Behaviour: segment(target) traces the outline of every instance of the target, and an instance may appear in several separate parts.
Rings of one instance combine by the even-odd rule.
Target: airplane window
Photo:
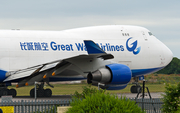
[[[150,32],[148,32],[150,36],[154,35]]]
[[[122,33],[123,36],[129,36],[129,33]]]

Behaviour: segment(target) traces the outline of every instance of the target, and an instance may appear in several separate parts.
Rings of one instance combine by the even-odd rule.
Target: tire
[[[1,95],[0,93],[1,96],[8,95],[9,90],[4,88],[2,89],[1,90]]]
[[[135,88],[136,90],[136,86],[131,86],[131,90],[130,88],[131,92],[132,93],[136,93]]]
[[[44,91],[45,93],[44,89],[38,89],[37,92],[37,96],[40,97],[44,97],[45,96]]]
[[[142,89],[141,86],[131,86],[131,93],[139,93],[137,92],[141,93]]]
[[[35,96],[34,92],[35,94],[34,89],[34,88],[30,90],[30,96],[33,97]]]
[[[11,95],[13,96],[11,97],[16,97],[17,93],[15,89],[10,89],[8,94]]]
[[[52,95],[52,93],[51,89],[45,89],[45,97],[51,97]]]

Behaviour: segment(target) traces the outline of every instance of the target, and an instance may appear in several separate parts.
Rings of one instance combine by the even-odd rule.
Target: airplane
[[[54,87],[49,82],[74,81],[87,79],[87,83],[97,86],[101,83],[100,88],[110,90],[120,90],[125,88],[132,78],[133,78],[136,84],[131,87],[131,93],[137,93],[140,86],[137,81],[147,74],[155,72],[163,68],[171,62],[173,55],[170,49],[153,35],[148,29],[139,26],[123,25],[103,25],[101,26],[96,26],[77,28],[59,31],[42,31],[20,30],[0,30],[0,92],[0,96],[7,95],[11,95],[14,97],[18,94],[14,88],[8,90],[8,86],[12,86],[12,83],[16,83],[16,88],[20,87],[24,87],[35,84],[35,82],[41,82],[37,90],[37,96],[42,97],[51,97],[52,93],[51,89],[44,89],[44,83],[47,83],[50,87]],[[30,90],[30,96],[34,98],[34,88]]]

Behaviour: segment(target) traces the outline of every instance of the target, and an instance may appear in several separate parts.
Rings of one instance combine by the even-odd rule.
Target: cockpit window
[[[154,35],[150,32],[147,33],[151,36]]]

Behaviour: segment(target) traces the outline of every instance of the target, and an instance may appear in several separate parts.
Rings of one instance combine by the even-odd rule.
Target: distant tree
[[[155,73],[162,74],[180,74],[180,59],[179,59],[175,57],[174,57],[170,63],[164,68],[161,70]]]

